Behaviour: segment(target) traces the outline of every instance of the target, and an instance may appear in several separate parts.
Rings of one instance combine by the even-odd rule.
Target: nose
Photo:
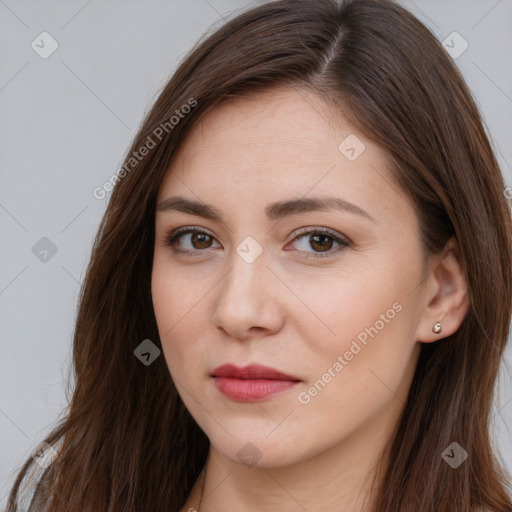
[[[282,327],[284,319],[283,305],[281,299],[284,294],[283,286],[268,266],[268,262],[264,252],[254,261],[250,264],[236,253],[234,254],[232,267],[216,287],[217,295],[214,305],[213,320],[217,328],[232,337],[241,340],[257,337],[261,337],[278,332]]]

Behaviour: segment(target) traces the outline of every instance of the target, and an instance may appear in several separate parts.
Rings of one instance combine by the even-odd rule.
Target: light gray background
[[[146,110],[176,67],[178,61],[207,28],[238,10],[257,3],[244,0],[186,0],[150,1],[92,0],[52,1],[0,0],[0,158],[1,180],[0,195],[1,257],[0,280],[1,349],[0,370],[0,508],[5,508],[6,497],[18,467],[49,432],[65,404],[65,381],[71,355],[71,344],[79,288],[95,234],[107,201],[94,199],[92,192],[120,168],[123,158]],[[491,133],[508,187],[512,185],[512,56],[512,0],[403,0],[403,4],[431,28],[442,42],[455,30],[469,43],[469,48],[455,59],[476,98]],[[509,345],[500,377],[500,392],[496,397],[494,421],[496,449],[512,472],[512,378],[510,368],[512,349]],[[43,30],[49,32],[60,46],[48,59],[42,59],[30,46]],[[32,248],[42,237],[49,237],[59,251],[44,264],[32,252]]]

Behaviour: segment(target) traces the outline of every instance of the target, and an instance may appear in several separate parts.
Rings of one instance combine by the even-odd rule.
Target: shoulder
[[[19,488],[18,493],[17,506],[20,511],[27,512],[33,510],[32,505],[37,488],[38,485],[44,473],[43,469],[37,466],[37,464],[33,462],[29,468],[22,481]]]
[[[39,485],[44,475],[58,453],[58,451],[62,444],[62,438],[51,446],[45,442],[41,443],[36,449],[31,452],[32,461],[20,484],[18,494],[17,505],[19,510],[23,512],[38,512],[44,510],[43,505],[38,499],[36,494]]]

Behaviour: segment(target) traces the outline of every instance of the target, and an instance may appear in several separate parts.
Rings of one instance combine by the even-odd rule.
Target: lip
[[[212,371],[211,376],[214,380],[214,384],[221,393],[231,400],[243,402],[254,402],[264,400],[288,390],[301,381],[296,377],[282,372],[273,368],[257,364],[251,364],[242,368],[232,364],[224,364]]]
[[[294,376],[282,372],[270,367],[253,363],[243,367],[239,367],[233,364],[225,364],[218,367],[212,371],[211,376],[233,378],[245,380],[256,379],[265,379],[289,381],[300,381],[300,379]]]

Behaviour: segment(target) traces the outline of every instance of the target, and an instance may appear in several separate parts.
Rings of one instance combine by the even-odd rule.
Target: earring
[[[437,322],[433,327],[432,331],[436,334],[439,334],[441,332],[442,328],[441,323],[439,322]]]

